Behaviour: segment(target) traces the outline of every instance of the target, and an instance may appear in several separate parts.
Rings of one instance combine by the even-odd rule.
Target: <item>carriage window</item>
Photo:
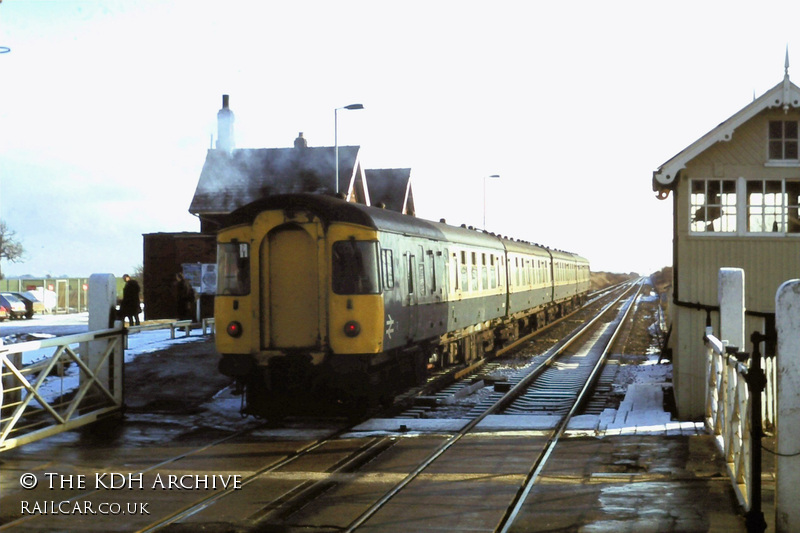
[[[452,253],[450,257],[451,260],[448,262],[449,282],[448,292],[454,292],[458,289],[459,285],[459,281],[458,274],[459,272],[456,253]]]
[[[332,250],[332,289],[337,294],[376,294],[380,291],[378,260],[378,243],[374,241],[363,241],[350,240],[334,242]]]
[[[428,260],[431,277],[431,288],[430,286],[431,293],[435,293],[437,288],[437,282],[436,263],[433,251],[429,250],[428,249],[427,254]],[[441,256],[441,252],[439,252],[437,256]]]
[[[414,289],[413,272],[415,261],[415,255],[408,255],[407,281],[408,294],[414,294]]]
[[[470,290],[474,292],[475,291],[479,290],[478,279],[478,274],[477,253],[472,251],[471,256],[471,271],[471,281]]]
[[[250,272],[249,243],[234,242],[220,243],[217,249],[217,295],[245,295],[250,293]]]
[[[384,290],[390,289],[394,287],[393,253],[391,249],[381,249],[381,256],[382,266],[383,284]]]
[[[464,293],[469,290],[469,281],[468,268],[466,262],[466,252],[462,250],[461,255],[461,264],[460,268],[461,284],[461,289]]]

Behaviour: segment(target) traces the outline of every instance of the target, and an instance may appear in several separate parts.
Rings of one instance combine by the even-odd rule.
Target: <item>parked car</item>
[[[4,321],[5,319],[9,317],[9,315],[8,311],[4,306],[0,304],[0,322]]]
[[[43,286],[26,292],[26,294],[30,294],[43,304],[43,313],[53,313],[55,309],[57,301],[57,294],[53,291],[44,289]]]
[[[43,313],[45,309],[43,303],[37,299],[33,293],[29,292],[21,293],[23,292],[11,292],[11,294],[15,296],[26,305],[26,312],[25,317],[29,319],[36,313]]]
[[[0,293],[0,305],[7,308],[11,319],[15,319],[25,317],[27,310],[25,304],[15,296],[9,292]]]

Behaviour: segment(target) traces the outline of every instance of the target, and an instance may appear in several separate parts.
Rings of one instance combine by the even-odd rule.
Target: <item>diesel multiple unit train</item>
[[[391,399],[397,390],[425,380],[429,369],[454,364],[467,364],[582,304],[589,289],[589,261],[579,256],[462,227],[455,227],[313,193],[271,196],[243,207],[232,214],[232,224],[218,233],[218,290],[215,300],[216,346],[221,355],[220,371],[234,378],[246,394],[247,412],[262,414],[288,409],[309,398],[344,405],[358,405]]]

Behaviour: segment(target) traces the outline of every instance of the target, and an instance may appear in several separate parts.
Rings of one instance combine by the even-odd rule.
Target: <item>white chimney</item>
[[[222,107],[218,113],[218,137],[216,147],[219,150],[223,150],[230,153],[235,148],[234,139],[234,134],[233,127],[235,118],[233,113],[229,107],[229,95],[225,94],[222,97]]]

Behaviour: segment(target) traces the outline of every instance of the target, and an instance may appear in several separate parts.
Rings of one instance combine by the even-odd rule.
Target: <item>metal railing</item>
[[[149,331],[165,329],[170,329],[170,339],[175,339],[176,330],[183,330],[185,337],[189,337],[193,326],[195,323],[191,320],[177,320],[179,321],[163,322],[127,327],[127,331],[128,335],[135,334],[144,331]],[[202,335],[215,334],[215,323],[214,318],[204,318],[201,322]],[[128,349],[128,337],[126,334],[125,341],[125,349]]]
[[[723,454],[739,503],[748,512],[752,503],[752,483],[751,460],[752,447],[751,428],[751,397],[746,381],[747,367],[734,356],[726,353],[726,343],[714,337],[712,328],[707,326],[704,338],[707,354],[706,425],[709,430],[716,438],[717,445]]]
[[[115,328],[43,340],[0,346],[0,362],[2,366],[2,388],[0,392],[0,452],[65,431],[74,429],[115,413],[123,406],[122,374],[124,329],[120,326]],[[23,365],[23,353],[42,350],[46,354],[41,362],[29,365]],[[78,368],[76,372],[70,368],[73,364]]]

